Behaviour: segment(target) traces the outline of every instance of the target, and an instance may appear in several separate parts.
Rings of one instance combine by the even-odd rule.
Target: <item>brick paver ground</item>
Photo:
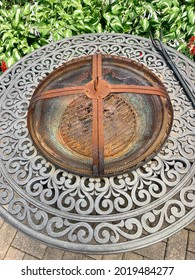
[[[122,253],[118,254],[98,255],[93,255],[81,254],[65,251],[50,247],[35,240],[29,237],[18,231],[4,221],[0,217],[0,260],[47,260],[117,260],[146,260],[150,259],[157,260],[195,260],[195,220],[185,228],[181,230],[177,233],[173,235],[169,238],[165,240],[147,247],[131,252]]]

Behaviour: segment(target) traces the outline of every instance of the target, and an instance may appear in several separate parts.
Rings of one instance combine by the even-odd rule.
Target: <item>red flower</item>
[[[190,54],[193,55],[195,55],[195,44],[190,50]]]
[[[8,68],[5,62],[6,61],[2,61],[0,67],[2,72],[5,72]]]
[[[190,43],[194,43],[195,41],[195,36],[192,36],[189,41]]]
[[[190,39],[188,44],[187,45],[189,49],[189,51],[191,55],[195,55],[195,36],[192,36]]]

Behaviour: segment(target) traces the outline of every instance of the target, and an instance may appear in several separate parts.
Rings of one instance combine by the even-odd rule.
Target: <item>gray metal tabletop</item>
[[[15,227],[34,238],[49,245],[64,249],[97,254],[128,251],[147,246],[166,238],[181,229],[195,218],[195,111],[182,88],[160,54],[156,52],[149,39],[124,34],[104,33],[82,35],[69,38],[45,46],[24,57],[15,64],[0,77],[0,215]],[[33,93],[39,82],[52,71],[65,62],[78,57],[92,55],[98,51],[105,54],[127,57],[143,64],[156,74],[163,82],[171,99],[174,112],[174,118],[171,132],[165,144],[159,153],[143,166],[125,174],[113,177],[95,178],[87,178],[69,173],[57,167],[42,156],[33,143],[27,127],[27,113],[30,100]],[[179,52],[167,47],[168,52],[182,73],[193,88],[195,85],[195,64]]]

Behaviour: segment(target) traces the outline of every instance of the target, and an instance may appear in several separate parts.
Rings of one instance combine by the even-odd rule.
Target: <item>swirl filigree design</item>
[[[153,48],[149,40],[143,38],[127,35],[105,33],[77,36],[45,46],[22,59],[2,75],[0,86],[0,203],[2,207],[2,215],[11,219],[13,224],[29,234],[43,241],[58,247],[88,252],[104,252],[123,251],[144,246],[165,238],[192,220],[194,216],[195,202],[194,166],[195,152],[195,139],[194,135],[195,127],[195,113],[183,90],[161,56]],[[98,51],[104,53],[127,57],[142,63],[155,73],[164,83],[170,96],[174,111],[174,119],[171,132],[162,150],[153,158],[143,166],[120,176],[101,178],[86,178],[68,173],[54,165],[41,155],[34,145],[28,131],[27,124],[27,111],[31,97],[36,87],[45,76],[65,62],[74,58],[96,53]],[[194,85],[195,77],[194,64],[182,55],[168,48],[169,53],[184,75],[186,75],[190,84]]]

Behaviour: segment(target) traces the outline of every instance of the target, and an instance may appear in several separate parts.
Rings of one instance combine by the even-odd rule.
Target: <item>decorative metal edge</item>
[[[31,222],[31,228],[33,228],[38,231],[31,234],[30,233],[31,237],[33,234],[37,236],[34,238],[41,239],[38,237],[44,236],[45,240],[49,238],[50,239],[51,238],[53,243],[60,242],[61,245],[58,244],[57,247],[61,247],[62,244],[65,244],[64,247],[70,249],[76,246],[78,248],[82,248],[78,250],[84,251],[86,247],[89,253],[90,252],[94,252],[94,248],[101,246],[102,253],[106,249],[106,252],[108,252],[107,250],[111,250],[112,249],[109,249],[114,247],[116,251],[122,250],[122,251],[126,250],[125,248],[121,249],[118,248],[122,246],[124,246],[125,247],[127,243],[127,250],[130,250],[130,247],[134,249],[134,245],[140,242],[141,245],[143,239],[144,240],[153,240],[153,237],[156,236],[154,239],[158,239],[162,232],[165,232],[166,236],[172,234],[168,228],[160,229],[162,230],[155,233],[149,228],[149,232],[151,230],[150,235],[146,237],[136,239],[136,240],[118,243],[115,242],[116,239],[110,235],[109,239],[110,238],[112,237],[112,243],[110,244],[105,245],[100,245],[102,241],[100,240],[98,246],[89,244],[91,245],[86,244],[85,239],[82,235],[83,231],[79,238],[79,236],[76,237],[81,239],[80,240],[82,244],[72,242],[68,242],[59,240],[56,240],[55,237],[48,237],[48,236],[42,234],[41,231],[44,231],[45,227],[39,223],[40,224],[35,224]],[[3,205],[7,205],[9,204],[9,210],[15,218],[14,218],[9,214],[6,212],[12,221],[13,218],[15,220],[13,221],[17,224],[19,220],[20,226],[22,225],[22,231],[24,226],[25,227],[27,226],[21,223],[22,220],[24,224],[26,220],[26,214],[25,214],[20,210],[22,209],[20,203],[23,202],[28,204],[30,206],[25,206],[28,207],[26,208],[31,207],[31,210],[36,217],[39,218],[44,217],[40,215],[45,215],[46,213],[44,214],[44,211],[40,210],[40,212],[37,207],[35,211],[34,207],[32,208],[29,203],[30,203],[27,196],[27,201],[17,198],[18,196],[17,194],[15,201],[14,199],[14,195],[13,198],[11,195],[11,199],[10,202],[6,203],[5,202],[6,194],[4,190],[3,192],[3,196],[1,196],[1,199],[3,199]],[[185,213],[185,212],[194,207],[194,188],[190,189],[192,190],[189,189],[189,196],[188,200],[191,200],[191,202],[188,202],[186,205],[187,208],[181,208],[184,210],[179,211],[179,207],[183,207],[181,203],[179,201],[178,207],[174,208],[173,212],[178,220],[175,222],[174,220],[171,224],[171,219],[170,221],[171,225],[169,226],[173,229],[175,224],[177,223],[179,228],[180,225],[179,220],[180,217],[182,220],[182,227],[183,227],[185,219],[185,217],[189,214],[185,215]],[[100,217],[100,219],[104,218],[106,222],[109,221],[113,221],[113,217],[115,217],[115,223],[121,220],[121,214],[123,217],[123,219],[127,221],[129,217],[130,212],[133,215],[132,211],[124,212],[123,213],[119,213],[117,216],[108,214],[100,214],[98,220]],[[183,159],[182,158],[184,166],[181,162],[177,164],[176,168],[185,174],[184,169],[188,174],[191,169],[191,175],[187,174],[190,176],[184,176],[184,180],[186,183],[187,177],[193,176],[193,167],[189,165],[186,165],[186,167],[184,167],[186,163],[184,165],[185,160]],[[120,188],[124,183],[122,182],[126,182],[127,186],[129,185],[127,184],[132,182],[128,181],[127,177],[124,177],[125,178],[124,180],[122,175],[117,179],[119,183],[121,179],[121,183],[117,184],[113,180],[113,187],[121,189]],[[182,185],[180,185],[180,188],[176,190],[174,183],[171,187],[170,185],[170,191],[173,191],[174,195],[178,194],[178,190],[182,192]],[[170,137],[169,142],[170,140],[169,144],[172,148],[176,147],[176,143],[174,142],[174,138]],[[115,224],[117,228],[117,231],[121,233],[120,228],[121,230],[124,226],[125,221],[123,224]],[[54,220],[53,218],[53,222],[56,221],[57,225],[60,226],[62,220],[61,219],[63,218],[57,217],[60,219]],[[189,159],[189,163],[190,161],[192,163],[194,159],[193,158],[192,154],[188,154]],[[21,195],[23,196],[25,194],[15,187],[15,191],[17,189],[19,196]],[[141,214],[140,209],[144,211],[144,207],[138,207],[138,211],[137,214]],[[78,215],[72,216],[72,214],[69,215],[73,217],[71,218],[76,221],[76,219],[80,216]],[[187,108],[184,112],[184,117],[186,118],[185,114],[190,114],[190,113],[186,111],[190,109],[187,106]],[[155,215],[152,215],[155,213],[148,215],[148,219],[153,219]],[[51,213],[48,215],[56,215],[55,210],[53,213],[49,211],[48,213]],[[163,154],[161,160],[164,158],[165,161],[166,159],[166,154],[166,152],[164,156]],[[157,163],[157,167],[154,161],[153,164],[152,162],[154,168],[157,168],[158,164]],[[40,209],[42,209],[42,205],[36,202],[35,204],[40,206]],[[155,160],[160,164],[158,155]],[[164,194],[162,200],[158,201],[159,202],[166,199],[165,194]],[[132,224],[128,222],[127,225],[127,229]],[[71,182],[70,178],[66,180],[69,180],[69,184],[71,188]],[[7,210],[2,208],[2,206],[1,205],[2,213]],[[170,159],[170,165],[172,160],[173,161],[174,161],[174,157]],[[31,231],[28,227],[24,230]],[[82,37],[86,37],[81,35],[77,37],[84,38]],[[81,217],[83,215],[82,210],[80,213]],[[181,95],[179,92],[179,97],[183,94],[181,90]],[[171,176],[174,176],[174,173],[170,173]],[[185,101],[185,103],[189,105],[189,102]],[[181,178],[177,180],[177,184],[179,182]],[[98,186],[98,182],[96,182],[95,181],[94,188],[96,183]],[[5,189],[4,188],[1,184],[1,189]],[[160,209],[156,209],[156,214],[159,210]],[[182,129],[181,132],[180,137],[182,137]],[[8,189],[10,188],[8,183],[7,185]],[[190,219],[192,219],[192,215],[190,214]],[[125,232],[122,233],[123,237],[124,237]],[[191,143],[193,144],[193,139],[189,140],[192,141]],[[142,41],[144,39],[140,37],[139,37]],[[14,65],[12,69],[16,69]],[[51,208],[47,208],[47,210],[51,210]],[[177,84],[176,80],[173,82]],[[91,182],[91,187],[93,184],[93,182]],[[166,177],[164,177],[164,178],[166,182]],[[108,227],[109,228],[108,224],[105,223]],[[92,216],[89,220],[94,217]],[[192,130],[193,128],[195,126],[192,126]],[[151,211],[153,210],[150,207]],[[192,213],[192,210],[189,212]],[[33,203],[33,199],[31,202]],[[47,242],[47,243],[51,243],[49,242],[51,241]],[[179,89],[178,85],[177,88]],[[166,212],[165,210],[164,215]],[[153,243],[155,242],[150,241]],[[150,242],[148,245],[151,244]],[[106,36],[106,34],[103,35]],[[113,33],[112,36],[114,36]],[[192,111],[191,114],[193,114]],[[141,172],[141,171],[142,170],[138,171]],[[141,194],[144,195],[144,194],[145,193]],[[113,230],[113,229],[114,228],[110,229]],[[63,42],[65,41],[64,39]],[[175,101],[174,97],[173,98]],[[177,117],[176,120],[177,122]],[[187,134],[186,137],[188,136]],[[144,172],[143,175],[144,177]],[[107,237],[108,239],[108,234]]]
[[[99,244],[95,245],[87,244],[72,243],[54,238],[51,236],[47,236],[41,232],[35,232],[33,228],[26,225],[24,225],[20,229],[20,225],[16,219],[12,216],[0,205],[1,212],[1,216],[13,226],[17,229],[30,236],[42,242],[61,249],[65,249],[76,252],[80,252],[94,254],[100,254],[117,253],[124,252],[132,250],[136,250],[150,245],[154,243],[159,242],[164,239],[174,234],[180,230],[185,226],[194,220],[195,214],[195,194],[191,202],[187,201],[183,201],[184,205],[189,208],[189,202],[193,208],[192,210],[188,212],[185,216],[180,215],[181,213],[174,209],[173,206],[172,213],[178,216],[181,216],[181,219],[177,220],[174,224],[170,223],[170,225],[159,232],[158,231],[140,239],[137,239],[126,242],[123,242],[119,244],[114,243],[112,244]],[[184,197],[185,190],[183,190],[183,199]],[[169,216],[170,220],[174,217],[173,216]],[[193,189],[195,192],[195,183]],[[191,190],[187,186],[186,189]]]

